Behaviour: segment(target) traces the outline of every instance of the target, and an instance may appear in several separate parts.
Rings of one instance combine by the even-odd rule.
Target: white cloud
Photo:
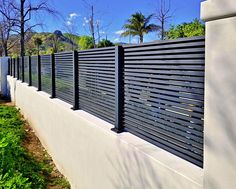
[[[66,25],[71,26],[72,25],[74,20],[80,15],[76,13],[70,13],[66,20]]]
[[[115,32],[115,34],[120,35],[126,30],[119,30]]]
[[[79,16],[77,13],[70,13],[69,16],[68,20],[72,20]]]
[[[66,23],[68,26],[72,25],[71,21],[66,21]]]

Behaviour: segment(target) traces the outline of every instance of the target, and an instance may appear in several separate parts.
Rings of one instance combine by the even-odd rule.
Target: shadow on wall
[[[236,154],[235,156],[236,148],[236,94],[236,81],[235,77],[236,73],[236,69],[235,62],[232,61],[236,59],[235,52],[229,47],[236,43],[236,40],[229,36],[224,36],[230,29],[236,32],[236,21],[230,22],[225,21],[223,29],[221,22],[215,21],[215,23],[209,23],[209,27],[212,27],[207,40],[212,44],[208,44],[214,49],[207,49],[208,57],[210,57],[210,61],[206,68],[207,77],[206,75],[207,98],[206,101],[207,105],[206,110],[206,114],[207,118],[204,139],[205,145],[205,151],[207,151],[204,162],[206,165],[206,178],[205,182],[209,189],[220,189],[235,185],[236,183],[235,179],[236,175]],[[226,2],[221,1],[219,2],[224,8]],[[232,17],[227,20],[233,19]],[[214,29],[214,35],[213,32],[213,27]],[[227,48],[223,46],[228,46]]]
[[[187,188],[189,189],[194,188],[194,189],[198,188],[197,186],[186,178],[184,178],[182,178],[188,182],[182,183],[179,178],[183,176],[175,172],[171,170],[163,165],[159,166],[164,168],[158,169],[157,162],[143,153],[139,150],[134,147],[133,146],[133,150],[130,150],[130,146],[125,144],[118,139],[117,140],[117,144],[118,152],[119,156],[115,156],[115,158],[113,154],[106,154],[108,161],[114,170],[115,170],[113,175],[107,175],[115,189],[182,189]],[[139,149],[144,149],[146,146],[138,146]],[[149,153],[152,154],[152,152]]]
[[[131,189],[135,188],[139,189],[143,188],[153,188],[153,184],[154,185],[156,186],[154,188],[158,189],[162,189],[163,188],[161,184],[162,183],[158,181],[158,173],[155,172],[151,164],[148,160],[148,158],[143,158],[143,156],[140,156],[140,152],[134,151],[129,151],[128,149],[124,150],[123,146],[120,141],[121,140],[117,140],[117,146],[120,156],[116,156],[115,158],[109,154],[107,154],[107,158],[110,164],[111,164],[115,171],[116,175],[119,179],[114,179],[111,175],[107,175],[110,179],[115,189],[127,189],[127,188]],[[151,183],[154,181],[155,179],[155,183]],[[131,172],[133,171],[131,170],[137,170],[135,171]]]

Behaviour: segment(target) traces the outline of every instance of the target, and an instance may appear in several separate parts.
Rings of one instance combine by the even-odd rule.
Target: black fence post
[[[12,58],[10,58],[10,75],[13,76],[13,70],[12,72],[13,69],[13,65]]]
[[[28,71],[29,74],[29,86],[32,86],[32,76],[31,63],[31,56],[28,57],[28,62],[29,66],[28,64],[29,72]]]
[[[51,94],[51,98],[55,98],[56,96],[56,89],[55,74],[55,55],[53,54],[51,54],[51,91],[52,89]]]
[[[122,132],[124,128],[123,123],[123,118],[124,100],[124,82],[123,78],[124,64],[124,51],[122,46],[116,46],[115,49],[115,127],[111,129],[113,131],[117,133],[118,133]]]
[[[79,86],[78,71],[78,53],[79,52],[75,51],[73,53],[73,85],[74,83],[73,90],[73,105],[72,109],[74,110],[78,110],[79,108],[79,88],[78,84]]]
[[[7,75],[10,75],[10,59],[8,57],[8,66]]]
[[[41,91],[41,62],[40,55],[37,56],[38,70],[38,91]]]
[[[24,82],[25,81],[24,76],[24,57],[25,56],[21,57],[21,61],[22,71],[22,82]]]
[[[16,74],[15,73],[15,67],[16,69],[15,62],[15,58],[13,58],[13,75],[14,79]]]
[[[12,70],[11,72],[12,68],[12,62],[10,57],[9,59],[9,75],[12,76]]]
[[[19,62],[19,57],[16,58],[17,64],[17,80],[21,79],[20,78],[20,72],[19,67],[20,69]]]

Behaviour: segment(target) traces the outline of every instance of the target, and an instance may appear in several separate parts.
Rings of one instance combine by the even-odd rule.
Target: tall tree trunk
[[[140,43],[143,43],[143,35],[140,35]]]
[[[22,58],[25,54],[25,50],[24,43],[25,36],[24,23],[25,25],[24,20],[24,6],[25,0],[21,0],[20,9],[20,56],[22,56]]]
[[[165,36],[164,25],[164,20],[162,20],[161,23],[161,40],[164,40]]]
[[[8,56],[8,47],[7,42],[4,42],[3,45],[3,56]]]
[[[39,55],[39,45],[37,45],[37,52],[38,50],[37,54]]]

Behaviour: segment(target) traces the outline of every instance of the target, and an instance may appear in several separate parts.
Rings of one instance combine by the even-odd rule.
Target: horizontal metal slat
[[[87,71],[79,70],[79,78],[82,78],[83,76],[98,77],[103,77],[104,79],[108,78],[106,79],[115,79],[115,73],[106,74],[98,73],[94,74],[93,72],[91,73],[85,72]]]
[[[187,155],[193,157],[197,159],[201,159],[202,158],[202,154],[196,153],[195,153],[189,149],[183,148],[183,147],[173,143],[171,143],[171,141],[163,139],[164,138],[156,137],[154,134],[156,133],[148,133],[146,129],[141,127],[137,128],[138,127],[129,126],[127,123],[127,128],[132,129],[136,129],[140,131],[138,132],[143,131],[141,134],[145,135],[153,140],[157,141],[169,147]]]
[[[204,55],[205,51],[205,48],[204,47],[198,48],[200,47],[195,48],[197,47],[193,48],[183,48],[169,49],[169,48],[164,50],[162,49],[156,49],[154,50],[150,49],[149,51],[127,52],[124,54],[127,56],[137,56],[146,55],[144,56],[151,55],[158,55],[171,54],[175,55],[173,54],[181,54],[185,53],[183,54],[194,53],[203,53]]]
[[[125,71],[124,75],[124,79],[137,78],[156,79],[169,80],[184,81],[189,82],[193,82],[204,83],[204,77],[187,76],[171,75],[163,75],[151,74],[135,73],[136,74],[130,73],[126,73]]]
[[[173,39],[167,40],[160,40],[153,42],[137,44],[129,45],[131,44],[127,45],[124,45],[123,47],[128,49],[131,48],[138,48],[154,46],[159,46],[175,44],[184,44],[182,45],[186,46],[186,44],[191,43],[203,42],[205,41],[205,37],[201,36],[199,37],[183,38],[174,39],[173,41]]]
[[[79,105],[82,110],[83,110],[83,107],[87,108],[86,109],[91,111],[95,113],[96,114],[101,115],[101,117],[104,117],[110,120],[114,120],[115,116],[113,111],[109,111],[109,113],[104,107],[100,106],[97,105],[88,101],[85,101],[81,100]]]
[[[188,106],[185,109],[176,107],[177,106],[173,106],[171,102],[177,103],[181,103],[176,100],[172,100],[171,101],[170,104],[172,105],[170,105],[166,103],[163,103],[159,102],[158,104],[158,97],[155,103],[154,101],[153,103],[150,100],[150,105],[153,104],[154,102],[154,105],[151,105],[155,107],[166,108],[172,111],[177,112],[178,112],[184,115],[188,115],[194,117],[196,117],[202,119],[203,117],[203,113],[198,113],[191,110],[187,110]],[[170,102],[167,100],[169,100],[171,99],[167,99],[169,98],[165,96],[161,99],[166,100],[168,101],[166,102]],[[138,99],[144,103],[144,98],[140,98]],[[129,94],[127,95],[129,99],[132,99]],[[137,98],[136,98],[134,99],[133,100],[133,101],[137,101]],[[145,102],[148,103],[149,103],[149,101]]]
[[[167,80],[161,79],[148,78],[132,77],[125,77],[125,80],[132,81],[134,81],[148,83],[160,84],[171,85],[185,87],[197,88],[204,89],[204,84],[200,83],[185,81],[176,81],[165,79]]]
[[[85,105],[86,106],[82,105],[81,104],[80,109],[81,109],[93,115],[94,116],[95,116],[103,120],[108,122],[109,123],[114,124],[114,118],[112,118],[109,116],[104,116],[104,114],[99,111],[94,110]]]
[[[112,50],[98,51],[79,51],[78,54],[79,56],[88,55],[101,54],[101,53],[104,54],[114,54],[115,52],[115,51],[113,48]]]
[[[79,93],[89,93],[94,94],[99,96],[100,95],[107,96],[107,98],[115,99],[115,94],[114,92],[112,93],[108,91],[104,91],[98,90],[95,88],[87,88],[79,86]]]
[[[100,108],[105,108],[103,109],[109,112],[110,111],[114,111],[115,108],[113,103],[107,103],[107,102],[103,100],[99,100],[98,98],[94,99],[86,97],[87,96],[80,95],[79,102],[87,103],[91,103],[99,107]]]
[[[160,102],[167,103],[176,107],[181,107],[179,108],[185,109],[202,113],[203,108],[204,104],[203,101],[199,101],[188,99],[184,99],[178,96],[169,96],[168,94],[162,93],[157,93],[154,91],[148,91],[144,93],[138,90],[133,89],[125,87],[125,92],[127,96],[129,96],[133,94],[140,95],[141,95],[140,98],[142,99],[150,97],[155,98],[158,100],[160,100]],[[199,106],[200,108],[201,109],[197,108],[194,107]]]
[[[163,132],[169,133],[174,137],[176,134],[176,137],[179,136],[185,137],[187,140],[191,140],[195,145],[199,145],[199,146],[203,144],[203,138],[200,136],[195,135],[195,134],[188,131],[187,132],[185,128],[180,129],[176,129],[178,128],[178,125],[175,126],[177,127],[172,127],[170,126],[156,121],[155,124],[150,124],[150,123],[145,126],[150,127],[155,127],[152,129],[158,129]],[[142,125],[142,120],[141,122],[138,120],[142,118],[139,118],[137,119],[131,116],[127,116],[124,118],[124,122],[133,125]]]
[[[189,76],[193,76],[204,77],[204,72],[202,71],[186,71],[170,70],[154,70],[148,69],[150,70],[142,69],[125,69],[125,72],[136,73],[143,73],[156,74],[173,75],[178,75]]]
[[[172,55],[160,55],[144,56],[131,56],[133,57],[125,56],[124,59],[127,60],[150,60],[155,59],[153,60],[158,59],[204,59],[205,57],[205,55],[203,54],[176,54]]]
[[[202,125],[197,123],[194,123],[187,119],[181,118],[180,117],[178,114],[168,111],[164,109],[161,109],[159,108],[157,103],[149,102],[144,105],[145,104],[141,101],[137,99],[130,99],[126,97],[125,98],[125,103],[132,105],[135,103],[139,103],[139,106],[137,107],[147,109],[153,112],[153,111],[159,113],[156,115],[170,120],[171,120],[176,123],[181,124],[185,126],[194,128],[200,131],[202,131]],[[149,104],[151,105],[146,105]]]
[[[165,109],[152,106],[152,107],[146,105],[142,105],[142,104],[137,105],[137,102],[135,105],[130,103],[129,105],[125,106],[125,111],[133,113],[137,115],[145,115],[148,120],[151,120],[156,121],[157,118],[160,119],[168,120],[175,124],[182,125],[186,127],[193,128],[199,131],[202,131],[203,129],[203,123],[199,123],[202,120],[198,119],[200,121],[197,123],[196,124],[197,119],[195,118],[189,117],[189,119],[187,119],[187,116],[181,116],[181,114],[174,113]],[[135,108],[139,108],[137,110],[133,109]],[[195,122],[191,121],[194,120]]]
[[[113,87],[105,87],[101,85],[95,85],[87,82],[85,83],[81,83],[83,82],[79,81],[79,87],[81,87],[93,90],[93,89],[99,91],[106,93],[115,94],[115,88]]]
[[[141,128],[143,129],[148,133],[167,140],[168,141],[178,144],[178,145],[196,152],[200,154],[201,153],[203,153],[203,144],[198,142],[192,141],[194,140],[189,139],[184,136],[176,135],[175,132],[170,132],[166,130],[159,128],[160,127],[151,126],[148,124],[140,122],[138,122],[140,123],[127,121],[129,124],[137,126],[135,127],[137,128]]]
[[[203,127],[204,126],[201,126],[197,125],[197,127],[193,127],[192,125],[181,124],[184,123],[178,120],[180,119],[173,118],[172,116],[164,114],[160,111],[158,111],[158,108],[151,107],[145,106],[137,102],[133,102],[131,103],[126,103],[125,105],[124,116],[125,120],[127,117],[141,116],[139,115],[144,116],[146,117],[141,120],[145,120],[148,124],[153,124],[153,121],[159,123],[159,124],[163,124],[169,127],[175,128],[175,129],[190,133],[194,135],[199,137],[203,137],[203,131],[202,133]],[[185,123],[189,123],[187,122],[185,122]],[[130,112],[132,113],[127,113]],[[132,111],[133,109],[133,113]]]
[[[134,65],[126,65],[123,67],[127,68],[144,69],[153,69],[157,70],[155,69],[162,70],[174,70],[172,71],[177,70],[198,71],[204,71],[204,66],[200,65],[166,65],[168,66],[162,65],[145,65],[138,64]]]
[[[183,92],[177,91],[178,92],[174,91],[170,91],[169,89],[161,89],[157,87],[157,88],[150,87],[148,88],[142,86],[130,85],[125,85],[124,89],[129,89],[141,91],[143,90],[146,91],[150,91],[154,93],[166,95],[172,96],[180,98],[194,99],[195,100],[202,101],[204,100],[204,96],[199,94],[195,94]]]
[[[202,157],[193,157],[186,154],[181,151],[176,150],[176,148],[172,148],[167,146],[166,145],[161,143],[160,141],[156,141],[153,137],[149,137],[151,136],[139,130],[138,129],[129,127],[129,125],[128,124],[126,130],[143,139],[163,149],[184,159],[197,165],[201,167],[202,167],[203,163],[202,162]]]
[[[197,94],[201,94],[200,95],[204,94],[204,90],[203,89],[195,88],[185,87],[165,85],[158,84],[146,83],[138,81],[125,81],[125,87],[128,86],[130,87],[135,86],[140,86],[144,87],[144,89],[148,87],[150,88],[154,88],[156,89],[158,88],[163,89],[167,89],[171,91],[184,92]]]
[[[88,73],[98,74],[104,74],[115,75],[115,72],[113,71],[104,71],[98,70],[84,69],[79,69],[79,72],[86,73],[90,74]]]
[[[98,84],[97,83],[101,85],[103,85],[103,83],[105,87],[106,85],[110,86],[114,86],[115,88],[115,81],[108,81],[100,80],[100,79],[95,77],[93,78],[83,77],[85,78],[81,79],[81,83],[84,82],[84,83],[89,82],[93,82],[94,85]]]
[[[99,100],[102,102],[103,101],[105,101],[105,103],[112,104],[114,105],[115,103],[115,98],[111,96],[107,95],[106,95],[99,93],[88,91],[81,91],[80,89],[79,94],[79,96],[82,96],[86,98],[98,99]]]

